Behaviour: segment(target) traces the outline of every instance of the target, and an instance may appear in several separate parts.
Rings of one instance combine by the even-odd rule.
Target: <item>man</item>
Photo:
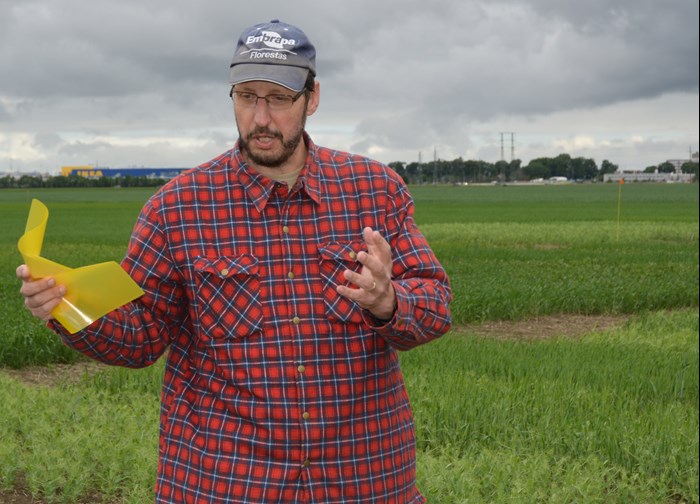
[[[413,202],[399,176],[373,160],[316,146],[304,131],[305,121],[319,106],[320,88],[315,79],[315,48],[300,29],[275,20],[243,31],[230,68],[230,85],[239,138],[232,150],[170,181],[147,202],[138,219],[122,266],[146,293],[139,299],[117,309],[72,336],[49,315],[66,290],[49,278],[32,280],[26,265],[18,268],[27,307],[59,333],[67,345],[109,364],[133,367],[148,366],[168,349],[162,400],[156,502],[374,502],[425,502],[415,485],[415,441],[412,414],[395,350],[406,350],[441,336],[449,329],[451,293],[447,276],[413,221]]]

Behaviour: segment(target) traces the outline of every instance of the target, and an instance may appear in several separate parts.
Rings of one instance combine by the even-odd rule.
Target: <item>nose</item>
[[[254,107],[254,119],[257,125],[266,125],[270,123],[271,117],[269,111],[269,107],[267,101],[261,97],[257,97],[256,103]]]

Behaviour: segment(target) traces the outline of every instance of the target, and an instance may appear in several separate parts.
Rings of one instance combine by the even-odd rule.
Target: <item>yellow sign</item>
[[[71,166],[62,166],[61,171],[61,175],[66,177],[72,175],[77,175],[79,171],[86,171],[95,170],[95,166],[89,165],[75,165]]]
[[[35,198],[32,202],[24,233],[18,242],[18,248],[33,278],[37,279],[49,276],[54,278],[56,283],[66,287],[66,293],[62,301],[52,312],[52,316],[72,334],[86,327],[93,322],[111,311],[143,295],[143,291],[116,262],[106,262],[73,269],[41,257],[40,255],[49,214],[47,207]]]

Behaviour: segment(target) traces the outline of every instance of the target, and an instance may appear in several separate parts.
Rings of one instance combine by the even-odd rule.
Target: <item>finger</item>
[[[53,304],[58,301],[59,303],[65,293],[65,287],[61,285],[42,290],[32,295],[25,296],[25,305],[30,309],[40,308],[47,304]]]
[[[377,282],[373,275],[363,275],[355,272],[351,270],[344,270],[344,278],[354,285],[366,291],[371,291],[375,290],[377,286]]]
[[[54,297],[45,303],[38,306],[31,307],[29,302],[30,298],[25,299],[25,303],[27,307],[33,316],[37,317],[43,320],[49,320],[54,318],[51,312],[61,303],[63,297]]]
[[[341,295],[359,303],[362,307],[368,307],[376,303],[379,296],[372,290],[361,288],[354,288],[343,285],[336,285],[336,291]]]
[[[34,280],[28,279],[24,280],[20,289],[21,294],[26,297],[31,297],[49,289],[54,288],[56,284],[55,280],[51,277],[47,277],[42,279]]]
[[[27,281],[30,279],[30,272],[28,267],[24,264],[23,264],[16,268],[16,275],[20,280]]]
[[[374,230],[370,227],[365,227],[363,230],[363,238],[369,249],[371,253],[384,254],[388,254],[390,251],[390,246],[389,244],[379,231]]]

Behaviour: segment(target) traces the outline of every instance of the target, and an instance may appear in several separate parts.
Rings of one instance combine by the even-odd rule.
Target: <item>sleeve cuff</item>
[[[363,310],[363,317],[366,324],[373,330],[382,335],[388,336],[403,332],[407,325],[407,321],[412,310],[411,309],[409,299],[405,291],[398,282],[393,282],[395,296],[395,309],[392,318],[387,320],[382,320],[375,317],[367,310]]]

